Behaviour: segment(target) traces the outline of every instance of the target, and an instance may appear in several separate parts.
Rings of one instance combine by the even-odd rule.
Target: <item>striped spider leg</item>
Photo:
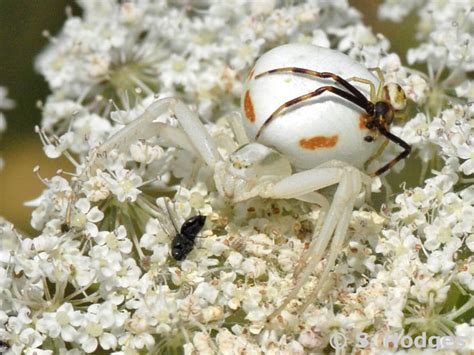
[[[395,116],[395,112],[403,110],[406,105],[406,101],[404,93],[398,85],[391,83],[383,86],[383,79],[376,95],[374,84],[368,80],[361,78],[351,78],[351,80],[367,84],[370,86],[370,96],[373,101],[369,101],[361,92],[346,80],[336,74],[328,72],[319,72],[302,68],[292,67],[285,67],[267,71],[256,75],[255,80],[266,75],[281,73],[293,73],[326,79],[330,78],[349,91],[343,90],[335,86],[323,86],[310,93],[299,96],[279,106],[266,120],[257,132],[256,139],[258,139],[265,128],[285,110],[293,106],[327,92],[331,92],[355,104],[366,112],[365,121],[365,127],[371,130],[375,130],[404,149],[401,153],[385,165],[380,168],[371,175],[376,176],[380,175],[387,171],[399,161],[407,157],[411,151],[411,147],[405,141],[389,132],[389,127]],[[371,136],[365,136],[366,141],[370,142],[376,140]],[[375,154],[382,154],[378,152]]]

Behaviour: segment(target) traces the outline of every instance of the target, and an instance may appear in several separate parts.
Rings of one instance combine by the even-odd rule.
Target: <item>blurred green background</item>
[[[0,155],[5,159],[5,167],[0,173],[0,215],[11,221],[20,229],[31,235],[36,234],[29,224],[31,209],[22,204],[39,196],[44,186],[33,172],[35,166],[41,166],[40,174],[44,177],[52,177],[59,168],[71,169],[67,162],[61,159],[53,160],[45,158],[39,138],[34,132],[34,126],[40,124],[41,114],[36,106],[37,100],[44,100],[50,91],[43,78],[33,70],[34,58],[49,41],[41,34],[46,30],[53,34],[58,33],[66,17],[65,7],[70,6],[74,15],[80,15],[80,10],[73,1],[61,0],[0,0],[0,85],[8,87],[10,97],[16,101],[15,109],[5,112],[8,126],[6,131],[0,138]],[[403,25],[378,21],[376,16],[379,0],[350,0],[349,2],[363,13],[365,23],[371,25],[375,32],[383,33],[392,42],[392,51],[398,53],[403,61],[407,49],[416,45],[414,38],[416,15],[411,15]]]

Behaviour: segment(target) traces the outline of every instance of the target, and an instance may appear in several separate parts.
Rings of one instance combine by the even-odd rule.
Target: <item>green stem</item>
[[[446,315],[447,319],[452,320],[456,319],[457,318],[469,310],[473,307],[474,307],[474,297],[471,297],[462,307]]]

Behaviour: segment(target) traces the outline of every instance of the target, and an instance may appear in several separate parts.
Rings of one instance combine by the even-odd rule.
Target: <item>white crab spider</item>
[[[125,150],[134,141],[158,135],[172,145],[185,149],[199,156],[214,172],[214,182],[219,193],[235,202],[246,200],[257,196],[276,199],[294,198],[326,206],[321,228],[299,266],[300,272],[295,286],[269,318],[278,315],[297,294],[328,250],[327,261],[314,292],[315,297],[326,280],[343,245],[356,199],[364,189],[369,189],[372,179],[361,170],[366,162],[379,154],[385,145],[383,135],[405,149],[401,154],[375,173],[379,175],[409,153],[410,148],[403,140],[389,133],[389,126],[398,111],[405,107],[405,95],[397,84],[384,85],[380,74],[378,80],[370,71],[340,52],[305,44],[288,44],[269,51],[258,60],[249,75],[242,94],[242,121],[231,120],[240,147],[225,160],[218,151],[216,145],[196,114],[180,101],[174,98],[160,99],[151,104],[141,116],[113,136],[96,150],[96,156],[108,154],[113,149]],[[338,184],[330,207],[326,199],[315,191]],[[173,114],[177,119],[181,128],[153,121],[164,114]]]

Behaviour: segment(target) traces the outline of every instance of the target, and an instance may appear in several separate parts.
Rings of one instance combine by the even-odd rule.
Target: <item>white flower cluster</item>
[[[6,88],[1,86],[0,87],[0,135],[6,130],[7,126],[6,118],[5,117],[1,110],[6,110],[10,109],[14,107],[14,103],[13,100],[9,99],[7,96],[8,92]],[[4,166],[4,162],[2,158],[0,156],[0,170],[2,170]]]
[[[309,42],[327,47],[331,44],[328,36],[346,36],[340,29],[358,26],[359,15],[345,0],[304,2],[296,6],[277,6],[276,1],[253,2],[244,0],[189,2],[175,6],[159,1],[148,0],[120,5],[113,0],[99,1],[83,1],[83,18],[72,17],[67,20],[60,35],[51,39],[51,44],[36,61],[37,69],[45,76],[53,92],[45,104],[42,129],[62,135],[72,124],[74,133],[81,131],[85,135],[95,130],[90,145],[97,145],[96,140],[110,130],[106,116],[118,107],[129,111],[144,97],[157,94],[178,97],[197,107],[200,115],[208,120],[237,109],[242,83],[252,63],[262,54],[276,45],[291,42]],[[358,44],[369,47],[378,41],[366,28],[362,33],[354,33],[352,39],[344,45],[344,49]],[[77,147],[83,139],[74,136],[75,147],[70,142],[65,148],[84,153],[89,147]],[[128,117],[122,117],[123,123],[128,123],[134,116]]]
[[[413,1],[401,0],[387,0],[379,9],[380,17],[399,22],[407,15],[417,8],[417,14],[420,19],[418,26],[417,37],[422,43],[418,48],[410,49],[407,58],[410,65],[417,62],[428,63],[436,69],[447,67],[457,74],[474,70],[474,45],[472,41],[472,35],[474,19],[474,14],[472,0],[440,1],[418,0]]]
[[[414,1],[398,7],[402,2],[386,1],[380,15],[398,20],[412,8],[419,7],[421,30],[430,17],[431,30],[419,31],[426,43],[409,54],[411,61],[427,63],[427,73],[405,68],[396,54],[388,53],[389,41],[361,23],[361,16],[343,0],[289,2],[274,0],[248,1],[151,1],[80,0],[83,17],[69,16],[62,31],[36,61],[38,70],[46,77],[52,92],[43,105],[43,123],[38,130],[49,158],[68,157],[76,169],[69,180],[66,173],[43,180],[47,187],[33,205],[32,224],[40,233],[32,239],[19,233],[9,222],[0,219],[0,346],[15,354],[79,354],[100,351],[116,354],[167,353],[204,354],[288,354],[323,353],[332,351],[330,338],[336,331],[346,337],[348,349],[357,349],[357,334],[364,331],[373,341],[366,353],[393,352],[382,341],[387,334],[457,336],[469,340],[459,352],[474,349],[472,315],[474,307],[474,194],[472,174],[474,170],[472,83],[465,78],[472,65],[472,53],[462,52],[464,42],[472,46],[472,34],[463,29],[472,21],[472,10],[464,2]],[[340,49],[369,67],[380,66],[388,80],[400,82],[419,112],[401,127],[393,127],[393,132],[410,143],[422,166],[418,174],[423,184],[390,197],[387,205],[379,211],[369,207],[354,211],[345,245],[330,276],[330,283],[317,299],[310,297],[324,264],[320,265],[298,296],[280,315],[268,323],[267,316],[278,306],[293,287],[299,262],[319,228],[320,207],[295,200],[266,200],[258,198],[231,205],[215,191],[209,168],[184,150],[166,147],[158,137],[115,150],[99,161],[93,172],[87,168],[91,150],[141,114],[156,96],[177,96],[196,108],[224,157],[237,147],[226,116],[238,109],[241,85],[255,59],[270,48],[288,42],[302,42]],[[169,255],[172,240],[184,220],[199,213],[207,219],[194,248],[184,261],[178,263]],[[433,39],[451,34],[453,17],[458,21],[456,42]],[[176,126],[174,117],[163,117],[163,122]],[[442,6],[445,19],[438,19],[437,6]]]

